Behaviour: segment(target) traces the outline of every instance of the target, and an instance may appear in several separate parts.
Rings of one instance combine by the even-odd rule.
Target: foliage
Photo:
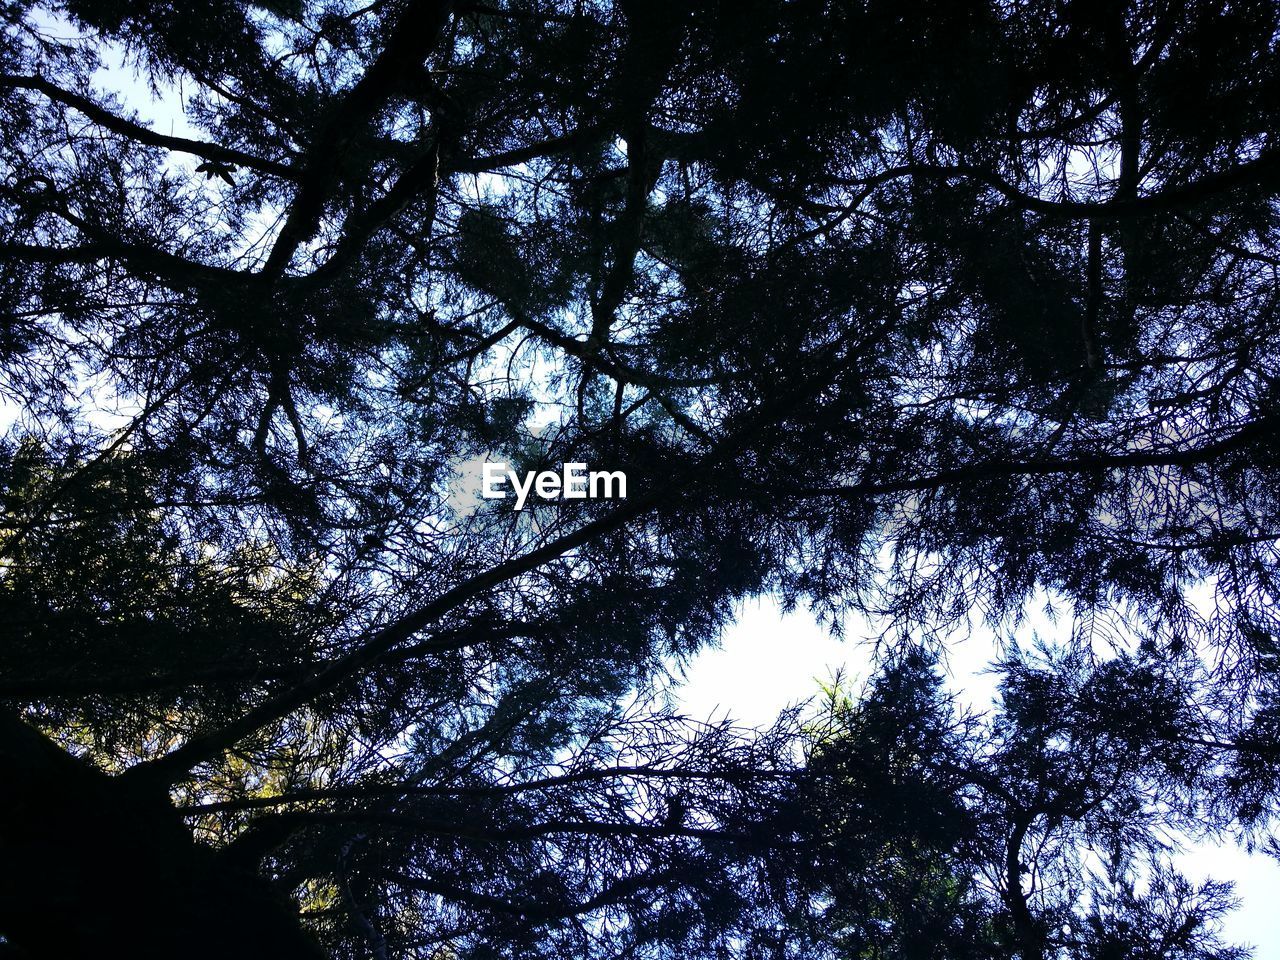
[[[404,956],[950,956],[1231,958],[1214,933],[1230,892],[1178,877],[1162,839],[1170,831],[1270,845],[1280,779],[1277,227],[1280,13],[1266,0],[956,2],[447,0],[8,3],[0,20],[0,391],[12,416],[0,453],[1,807],[0,934],[32,956],[77,956],[126,939],[137,955]],[[687,722],[661,702],[670,669],[716,638],[743,598],[766,592],[876,641],[883,670],[865,692],[761,732]],[[460,502],[458,471],[488,454],[531,468],[577,461],[628,474],[627,501]],[[1010,642],[992,716],[957,716],[933,672],[949,643],[979,621],[1032,647],[1028,616],[1047,601],[1065,637],[1030,653]],[[83,879],[51,898],[50,854]],[[243,918],[244,943],[208,917]],[[165,918],[137,931],[138,902]]]

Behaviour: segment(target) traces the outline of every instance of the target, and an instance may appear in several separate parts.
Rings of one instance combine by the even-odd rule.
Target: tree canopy
[[[1271,852],[1280,778],[1280,247],[1280,12],[1271,0],[858,0],[498,0],[5,1],[0,52],[0,520],[0,950],[27,957],[494,957],[1237,958],[1217,934],[1231,887],[1179,876],[1169,853],[1177,836],[1247,841]],[[769,593],[875,642],[879,671],[759,730],[688,719],[663,697],[664,677],[720,635],[742,599]],[[626,499],[486,501],[465,490],[486,457],[529,471],[575,462],[627,474]],[[991,711],[967,712],[941,682],[949,644],[979,623],[1005,639]],[[1053,642],[1032,635],[1030,614],[1043,607],[1064,628]]]

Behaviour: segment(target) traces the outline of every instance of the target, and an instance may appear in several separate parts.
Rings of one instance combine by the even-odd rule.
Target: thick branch
[[[41,92],[51,99],[73,108],[97,124],[139,143],[185,153],[220,162],[233,164],[285,179],[296,180],[297,172],[293,165],[259,157],[244,151],[198,140],[160,134],[148,127],[120,117],[85,97],[62,88],[39,76],[0,75],[0,89],[7,88],[25,89]]]
[[[885,494],[929,490],[968,481],[982,481],[1004,476],[1098,473],[1102,471],[1166,466],[1187,467],[1209,462],[1224,454],[1239,450],[1275,432],[1280,416],[1266,416],[1247,424],[1231,435],[1220,440],[1191,447],[1162,450],[1087,454],[1071,459],[1036,459],[1021,461],[990,461],[933,473],[913,479],[887,482],[868,482],[828,487],[808,487],[784,492],[789,495],[802,497],[827,496],[856,499]]]
[[[738,782],[748,780],[776,780],[794,776],[790,771],[735,769],[708,771],[648,765],[624,765],[615,767],[591,769],[531,780],[475,786],[422,786],[414,784],[368,784],[294,791],[276,796],[239,798],[234,800],[199,803],[181,809],[188,816],[275,808],[292,804],[379,797],[434,796],[494,796],[556,789],[583,783],[627,779]]]
[[[448,0],[411,0],[390,32],[385,47],[360,79],[342,98],[326,118],[308,148],[299,187],[279,235],[268,256],[263,272],[273,276],[281,274],[298,248],[314,234],[324,207],[338,178],[343,158],[351,141],[365,130],[374,114],[393,95],[419,74],[424,60],[437,42],[448,15],[450,5]]]

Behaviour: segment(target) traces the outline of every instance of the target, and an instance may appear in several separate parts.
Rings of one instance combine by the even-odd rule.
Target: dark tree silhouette
[[[792,794],[789,821],[805,841],[788,849],[795,861],[777,869],[824,905],[816,924],[844,956],[907,957],[1239,958],[1247,952],[1221,943],[1217,922],[1234,905],[1228,883],[1189,881],[1169,867],[1167,840],[1224,820],[1213,805],[1232,768],[1218,759],[1204,722],[1188,704],[1188,685],[1179,668],[1146,651],[1097,663],[1078,650],[1017,651],[1001,665],[1000,707],[990,716],[962,716],[944,694],[930,655],[916,647],[893,659],[856,700],[844,688],[832,688],[823,721],[812,729],[804,787]]]
[[[266,0],[9,2],[0,47],[0,381],[10,425],[0,450],[0,946],[25,956],[488,956],[1233,957],[1213,932],[1231,894],[1178,877],[1160,840],[1171,830],[1269,845],[1280,780],[1278,222],[1279,15],[1272,1],[991,2]],[[769,591],[831,620],[865,614],[885,664],[866,692],[759,733],[686,721],[664,706],[653,685],[729,623],[737,600]],[[1007,637],[1047,601],[1070,629],[1058,646],[1007,650],[1000,707],[989,719],[957,716],[933,674],[949,640],[980,618]],[[488,454],[530,470],[577,461],[628,475],[626,500],[467,501],[459,477]]]

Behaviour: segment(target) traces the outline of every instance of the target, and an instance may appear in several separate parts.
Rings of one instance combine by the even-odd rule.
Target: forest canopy
[[[644,957],[1234,960],[1246,954],[1219,935],[1231,884],[1182,877],[1173,858],[1178,839],[1247,843],[1272,856],[1280,779],[1280,206],[1280,11],[1271,0],[694,0],[4,1],[0,35],[0,954],[17,957]],[[773,596],[874,647],[877,670],[864,684],[835,683],[764,730],[686,717],[664,696],[671,677],[758,596]],[[470,491],[487,459],[524,474],[578,464],[626,474],[626,498],[483,500]],[[968,710],[943,681],[952,644],[978,627],[1001,637],[991,709]],[[1051,641],[1030,628],[1038,610],[1062,627]]]

